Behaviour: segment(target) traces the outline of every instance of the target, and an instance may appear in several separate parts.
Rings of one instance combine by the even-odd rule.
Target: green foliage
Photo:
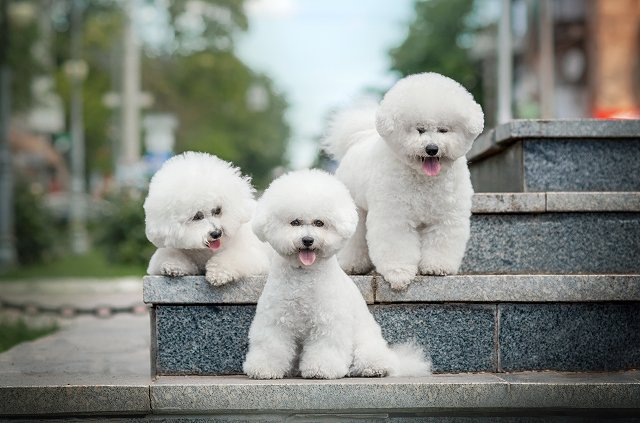
[[[423,72],[437,72],[447,76],[459,82],[472,92],[476,100],[481,100],[480,70],[477,64],[473,63],[469,55],[469,47],[463,44],[465,37],[469,37],[473,30],[466,21],[473,10],[474,0],[417,0],[415,4],[415,17],[410,26],[409,33],[401,45],[391,50],[392,69],[398,71],[402,76]]]
[[[10,320],[4,319],[0,321],[0,353],[8,350],[14,346],[20,343],[33,340],[53,333],[59,329],[57,324],[53,323],[44,326],[34,327],[26,323],[24,319]]]
[[[148,263],[130,264],[115,263],[108,261],[103,252],[99,250],[91,250],[87,254],[79,255],[62,255],[53,260],[34,266],[25,266],[13,268],[5,272],[0,273],[0,284],[4,281],[29,280],[30,279],[45,279],[49,280],[67,278],[105,278],[105,283],[109,283],[114,278],[126,276],[140,276],[145,274]]]
[[[177,151],[194,150],[208,152],[235,163],[246,173],[252,176],[257,187],[264,187],[269,183],[271,169],[281,164],[290,130],[284,120],[286,102],[282,96],[276,93],[270,80],[264,76],[255,74],[234,55],[227,52],[212,53],[207,51],[176,57],[167,57],[160,60],[146,60],[145,65],[145,76],[146,88],[155,94],[158,109],[176,114],[180,123],[177,133]],[[265,96],[265,107],[252,108],[247,97],[251,88],[260,90]]]
[[[145,223],[143,206],[143,199],[126,194],[122,194],[112,199],[112,208],[100,221],[96,228],[96,240],[95,245],[103,250],[108,260],[113,263],[146,266],[155,248],[147,239],[145,233]]]
[[[60,249],[60,240],[64,238],[60,229],[60,222],[56,222],[51,212],[45,207],[42,195],[34,193],[30,185],[23,179],[17,179],[14,189],[14,224],[17,259],[19,264],[24,265],[41,263],[53,257]]]

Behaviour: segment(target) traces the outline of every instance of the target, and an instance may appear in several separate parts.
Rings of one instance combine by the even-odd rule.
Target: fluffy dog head
[[[442,167],[446,168],[455,160],[465,155],[471,147],[473,140],[481,133],[484,123],[484,116],[481,108],[466,89],[454,80],[436,73],[421,73],[406,77],[397,82],[384,96],[376,115],[376,127],[378,132],[400,159],[413,168],[429,176],[437,176]]]
[[[252,228],[260,240],[268,242],[279,255],[289,260],[296,266],[311,266],[318,260],[323,260],[334,255],[354,233],[358,219],[355,205],[346,187],[332,175],[319,170],[305,170],[288,173],[275,180],[264,193],[258,202]]]
[[[253,190],[248,177],[241,176],[240,171],[229,163],[207,153],[186,152],[167,160],[151,179],[148,195],[144,204],[147,237],[157,248],[202,249],[208,248],[214,251],[223,248],[228,240],[232,238],[241,225],[249,221],[254,207]]]

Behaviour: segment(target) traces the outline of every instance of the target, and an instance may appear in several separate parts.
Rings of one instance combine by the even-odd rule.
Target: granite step
[[[540,421],[566,421],[568,416],[585,417],[598,420],[596,416],[612,418],[640,416],[640,375],[638,371],[601,373],[526,372],[512,373],[443,374],[416,378],[348,378],[336,380],[285,379],[279,380],[251,380],[244,376],[192,376],[186,377],[166,376],[144,381],[121,377],[105,381],[98,377],[60,383],[54,379],[35,379],[27,377],[17,382],[7,381],[0,382],[0,419],[16,417],[33,421],[44,419],[73,417],[73,421],[187,421],[285,421],[336,421],[421,420],[436,415],[440,421],[451,421],[443,417],[463,417],[465,421],[492,417],[490,421],[513,421],[514,416],[530,417]]]
[[[435,373],[464,372],[505,372],[539,370],[580,371],[605,371],[634,369],[640,366],[640,275],[465,275],[438,277],[419,277],[403,292],[392,291],[380,276],[353,276],[389,343],[413,341],[422,345],[430,353]],[[252,278],[222,287],[211,287],[203,277],[168,278],[147,276],[144,280],[144,300],[151,305],[151,358],[153,375],[213,375],[240,374],[247,349],[248,330],[255,312],[255,305],[265,281],[264,277]]]
[[[515,120],[496,127],[477,139],[467,157],[469,161],[472,180],[476,192],[532,192],[557,191],[640,191],[640,175],[637,164],[640,159],[640,120],[603,120],[581,119],[577,120]]]
[[[535,274],[640,273],[640,192],[545,192],[540,193],[480,193],[474,195],[471,222],[471,235],[461,269],[464,273],[510,274]]]

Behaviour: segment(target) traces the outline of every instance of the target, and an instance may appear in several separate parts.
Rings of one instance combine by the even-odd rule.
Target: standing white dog
[[[267,273],[270,247],[257,239],[251,228],[250,220],[255,207],[254,192],[248,177],[243,177],[238,169],[213,155],[195,152],[186,152],[165,162],[152,178],[144,205],[147,238],[158,248],[149,262],[148,273],[154,275],[180,276],[205,274],[207,281],[214,285],[222,285],[241,277]]]
[[[358,207],[359,221],[356,233],[339,255],[340,264],[348,273],[366,273],[374,267],[395,289],[404,289],[418,273],[428,275],[456,274],[460,267],[470,233],[470,214],[473,191],[465,156],[475,139],[483,129],[484,117],[482,110],[467,90],[454,80],[435,73],[423,73],[409,76],[401,80],[387,92],[378,108],[345,111],[337,116],[324,143],[327,151],[341,161],[335,175],[349,188]]]
[[[430,373],[430,363],[426,361],[420,348],[404,344],[390,348],[382,336],[380,327],[370,313],[360,292],[352,280],[340,268],[335,255],[353,233],[357,223],[356,208],[345,186],[334,177],[322,171],[313,170],[289,173],[275,180],[259,200],[253,227],[259,238],[268,242],[278,254],[274,257],[265,287],[258,302],[256,313],[249,332],[249,350],[243,367],[246,374],[252,378],[271,379],[294,375],[299,371],[302,377],[332,379],[346,376],[423,375]]]

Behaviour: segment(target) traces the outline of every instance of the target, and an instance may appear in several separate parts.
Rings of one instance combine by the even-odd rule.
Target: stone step
[[[92,379],[63,382],[25,378],[17,383],[4,381],[0,386],[0,417],[18,417],[32,421],[42,418],[73,416],[73,421],[165,421],[182,421],[189,416],[189,421],[203,421],[208,418],[218,421],[363,421],[420,419],[431,416],[446,417],[463,417],[465,421],[474,421],[470,416],[497,421],[497,417],[508,415],[511,422],[516,416],[531,417],[538,421],[565,421],[572,416],[587,416],[594,422],[599,414],[608,418],[638,416],[640,412],[640,374],[637,370],[624,372],[592,373],[530,372],[518,373],[445,374],[416,378],[349,378],[334,380],[285,379],[281,380],[251,380],[243,376],[185,377],[167,376],[145,381],[131,381],[121,377],[106,381]]]
[[[477,192],[531,192],[556,191],[640,191],[640,175],[637,164],[640,159],[640,120],[584,120],[516,120],[496,127],[477,139],[467,157],[469,162],[473,186]]]
[[[584,371],[626,370],[640,367],[640,275],[459,275],[442,277],[418,277],[405,292],[392,292],[384,280],[376,276],[355,276],[355,280],[388,341],[393,343],[411,341],[421,344],[430,354],[435,372],[494,372],[540,370]],[[144,280],[144,300],[152,305],[152,374],[157,375],[206,375],[239,374],[247,348],[248,331],[265,278],[254,278],[217,288],[209,286],[203,277],[169,278],[147,276]]]
[[[556,273],[572,274],[591,273],[640,273],[640,193],[636,192],[547,192],[543,193],[490,193],[474,195],[471,224],[471,235],[460,271],[468,273],[495,273],[499,274]]]

